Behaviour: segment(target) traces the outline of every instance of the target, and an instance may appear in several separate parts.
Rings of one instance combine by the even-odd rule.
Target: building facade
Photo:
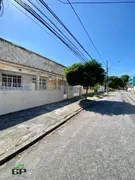
[[[6,40],[0,38],[0,115],[21,110],[46,104],[62,100],[63,98],[63,85],[65,84],[64,77],[64,73],[65,66],[51,60],[14,44]]]
[[[135,85],[135,76],[131,76],[129,79],[128,83],[128,87],[131,88],[133,88]]]

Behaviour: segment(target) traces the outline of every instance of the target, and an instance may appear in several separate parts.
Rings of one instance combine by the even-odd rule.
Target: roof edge
[[[59,63],[44,56],[32,51],[33,50],[29,50],[19,45],[15,44],[12,42],[7,40],[0,37],[0,41],[6,42],[14,46],[22,49],[26,51],[34,54],[41,57],[46,59],[61,66],[66,68],[67,67]]]
[[[35,68],[21,64],[16,63],[7,61],[5,60],[0,59],[0,64],[2,62],[3,63],[10,64],[16,66],[18,66],[26,68],[33,70],[42,71],[40,72],[48,73],[53,75],[64,76],[63,74],[59,74],[57,73],[44,70],[37,68]]]

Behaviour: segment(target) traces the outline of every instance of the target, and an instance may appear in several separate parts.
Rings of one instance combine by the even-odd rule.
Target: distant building
[[[129,79],[128,83],[128,87],[131,88],[133,88],[135,85],[135,76],[131,76]]]

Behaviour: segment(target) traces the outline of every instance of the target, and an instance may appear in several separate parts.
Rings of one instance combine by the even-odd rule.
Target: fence
[[[12,86],[8,87],[7,85],[3,86],[0,86],[0,115],[6,114],[12,112],[18,111],[34,107],[47,104],[56,102],[60,101],[64,99],[64,95],[66,99],[70,99],[74,97],[74,90],[73,92],[74,87],[70,86],[66,86],[66,94],[64,94],[64,87],[63,86],[59,87],[55,87],[55,89],[50,89],[47,87],[46,89],[42,90],[37,90],[35,89],[35,85],[34,83],[30,84],[22,83],[21,85],[17,85],[17,87]],[[75,87],[75,91],[76,93],[76,89]],[[79,89],[79,88],[80,87],[76,88]],[[82,94],[77,94],[80,95]]]
[[[6,82],[1,82],[0,85],[0,90],[19,90],[23,91],[23,90],[25,91],[30,90],[28,91],[36,89],[34,90],[61,90],[61,86],[58,86],[51,88],[50,87],[46,85],[44,86],[39,86],[38,89],[35,83],[12,83],[8,82],[4,83]]]
[[[21,91],[17,90],[18,91],[6,90],[0,90],[0,115],[5,114],[12,112],[18,111],[30,108],[47,104],[57,102],[63,100],[63,92],[60,90],[29,90],[31,91],[25,90]]]
[[[11,82],[7,83],[9,82],[5,83],[3,82],[1,83],[0,84],[0,90],[31,90],[31,86],[30,82],[29,84],[27,83],[9,83]]]

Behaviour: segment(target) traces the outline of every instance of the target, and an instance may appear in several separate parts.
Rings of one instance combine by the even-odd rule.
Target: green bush
[[[109,88],[110,93],[111,92],[115,91],[115,89],[111,88]]]
[[[101,87],[98,85],[96,85],[90,88],[95,91],[93,92],[96,93],[97,93],[99,88]]]

